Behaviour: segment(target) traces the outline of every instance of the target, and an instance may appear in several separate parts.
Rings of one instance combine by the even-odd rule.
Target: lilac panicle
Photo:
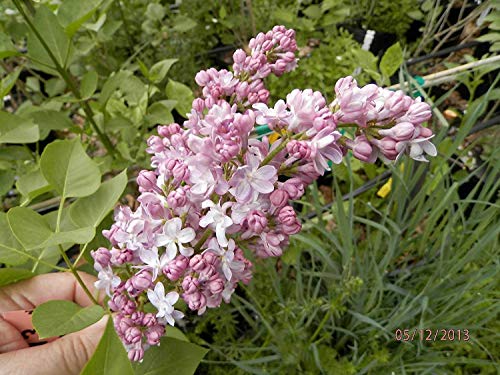
[[[330,163],[340,163],[349,148],[355,157],[366,162],[397,160],[404,153],[417,160],[425,161],[425,155],[435,156],[436,150],[431,141],[432,131],[422,125],[432,116],[428,104],[408,97],[401,91],[392,92],[374,85],[359,87],[353,77],[342,78],[335,85],[336,100],[329,104],[321,93],[310,89],[293,91],[273,105],[269,105],[265,78],[272,74],[279,76],[294,69],[297,65],[295,31],[276,25],[272,30],[257,35],[248,44],[248,53],[241,49],[234,52],[232,70],[211,68],[197,73],[195,80],[201,89],[201,97],[195,99],[187,119],[183,124],[174,123],[157,127],[158,134],[148,138],[146,151],[151,155],[151,169],[141,171],[136,178],[140,193],[136,210],[124,206],[116,208],[113,226],[102,233],[111,243],[110,249],[100,248],[91,252],[98,275],[97,287],[106,291],[110,309],[115,312],[114,325],[132,361],[141,361],[148,346],[158,345],[167,325],[175,325],[185,314],[176,308],[181,298],[189,309],[201,315],[207,310],[229,302],[239,282],[249,283],[254,269],[250,257],[264,258],[281,256],[288,245],[290,236],[299,232],[303,228],[291,201],[301,198],[311,183],[329,169]],[[277,140],[257,136],[254,131],[255,125],[268,125]],[[356,129],[354,140],[343,136],[337,128],[353,125]]]

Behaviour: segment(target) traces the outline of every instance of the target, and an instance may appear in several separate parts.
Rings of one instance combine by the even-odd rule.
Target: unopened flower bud
[[[155,190],[158,187],[156,186],[157,180],[156,175],[153,171],[142,170],[138,175],[137,179],[137,183],[139,186],[139,190],[142,192]]]
[[[272,204],[276,207],[281,207],[287,204],[290,198],[287,192],[281,189],[277,189],[272,192],[270,196],[270,200]]]
[[[249,229],[256,234],[260,234],[267,227],[268,221],[264,213],[258,210],[253,210],[248,213],[248,214],[246,218],[247,226],[248,224]]]
[[[130,344],[136,343],[140,341],[142,337],[142,333],[140,329],[137,327],[129,327],[125,332],[124,337],[125,341]]]
[[[144,355],[144,350],[141,346],[141,348],[134,348],[130,350],[129,350],[127,354],[130,361],[136,361],[134,362],[140,361],[143,359]]]
[[[149,345],[158,345],[162,336],[163,336],[165,332],[165,327],[162,325],[158,324],[153,326],[149,327],[145,333],[146,339]]]
[[[402,141],[409,140],[413,138],[415,133],[415,127],[412,123],[408,122],[401,122],[388,129],[381,129],[378,131],[380,135],[390,137],[397,141]]]
[[[209,287],[208,288],[212,294],[221,294],[224,289],[224,281],[220,278],[216,278],[213,280],[209,281],[207,285]]]
[[[111,256],[111,252],[107,249],[103,247],[101,247],[94,251],[91,251],[91,255],[93,258],[95,262],[99,263],[102,267],[106,267],[110,264]]]
[[[356,158],[364,162],[371,163],[375,162],[377,155],[376,151],[369,142],[364,135],[362,135],[357,137],[352,143],[351,148],[352,146],[353,156]]]
[[[298,178],[293,178],[289,179],[284,182],[281,188],[287,192],[290,199],[295,200],[300,198],[304,193],[304,185],[302,181]]]

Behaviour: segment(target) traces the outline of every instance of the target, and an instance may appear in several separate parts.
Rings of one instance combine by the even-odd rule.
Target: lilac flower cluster
[[[92,252],[98,274],[96,286],[108,293],[110,309],[115,312],[115,328],[127,349],[131,360],[141,360],[147,347],[158,344],[167,324],[173,325],[185,315],[175,308],[181,298],[190,310],[203,314],[207,308],[217,308],[223,301],[228,303],[239,282],[248,283],[252,277],[252,257],[264,258],[281,256],[289,241],[289,236],[301,231],[301,224],[290,202],[303,196],[306,187],[326,171],[330,162],[340,163],[348,149],[352,149],[355,156],[371,162],[373,149],[390,159],[385,143],[394,140],[394,150],[415,152],[415,143],[427,150],[430,146],[419,140],[432,136],[420,124],[430,116],[429,107],[425,104],[371,85],[359,89],[352,78],[345,78],[336,85],[337,99],[329,105],[321,93],[310,90],[294,90],[271,109],[267,104],[269,94],[262,80],[270,74],[280,75],[296,67],[295,52],[297,48],[294,31],[277,26],[266,34],[262,33],[249,42],[250,54],[238,49],[234,54],[233,71],[211,69],[197,73],[196,82],[202,87],[203,96],[193,101],[192,109],[183,125],[173,124],[158,127],[158,134],[149,138],[147,152],[151,154],[151,170],[142,170],[137,178],[140,194],[138,208],[120,207],[115,211],[115,223],[104,234],[111,244],[111,249],[100,248]],[[355,140],[349,140],[335,130],[345,122],[356,124],[360,133]],[[266,124],[279,138],[274,142],[254,135],[255,124]],[[415,128],[410,136],[407,123]],[[370,147],[369,157],[363,157]]]
[[[415,100],[400,91],[393,91],[370,84],[360,88],[352,77],[346,77],[338,81],[335,86],[336,99],[330,104],[335,114],[336,123],[351,123],[357,126],[357,135],[355,139],[346,141],[346,146],[352,149],[354,156],[362,161],[371,163],[375,161],[378,157],[385,161],[397,160],[402,154],[407,153],[414,159],[418,161],[427,161],[424,155],[437,156],[437,151],[435,147],[429,140],[434,136],[431,130],[421,125],[430,119],[432,115],[430,107],[427,103],[421,102],[420,97]]]
[[[283,26],[275,26],[272,30],[266,33],[259,33],[255,38],[251,39],[248,46],[251,50],[249,56],[243,49],[238,49],[233,55],[233,72],[225,70],[217,70],[213,68],[197,73],[195,80],[198,85],[203,88],[204,102],[206,108],[211,108],[213,104],[232,96],[239,103],[245,105],[268,101],[269,91],[265,88],[263,79],[272,74],[279,76],[294,69],[298,63],[295,54],[297,47],[294,30],[288,30]]]

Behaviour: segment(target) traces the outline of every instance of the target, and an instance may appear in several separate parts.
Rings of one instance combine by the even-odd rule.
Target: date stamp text
[[[467,329],[396,329],[394,335],[395,341],[435,341],[470,341],[469,330]]]

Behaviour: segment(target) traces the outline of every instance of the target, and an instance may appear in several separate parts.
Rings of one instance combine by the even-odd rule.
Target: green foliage
[[[61,5],[58,10],[57,16],[59,21],[64,28],[66,33],[70,37],[74,35],[82,25],[85,22],[97,11],[97,9],[104,0],[89,0],[85,1],[73,0],[66,0]]]
[[[40,164],[41,170],[45,178],[58,193],[60,195],[65,198],[70,197],[84,197],[89,195],[96,191],[100,184],[100,173],[98,167],[86,154],[80,142],[76,140],[71,141],[61,140],[52,143],[46,147],[41,157]]]
[[[28,46],[29,56],[35,64],[39,66],[43,71],[47,68],[51,68],[55,70],[59,67],[65,68],[68,61],[69,55],[71,50],[70,41],[63,29],[54,13],[45,6],[41,5],[37,10],[33,23],[35,29],[30,32],[28,38]],[[50,46],[50,50],[46,49]]]
[[[26,250],[29,250],[43,246],[49,239],[52,235],[52,231],[48,223],[41,215],[30,209],[23,207],[15,207],[9,211],[7,216],[9,225],[14,235],[21,244]],[[29,233],[29,236],[26,236],[25,233]]]
[[[182,375],[193,375],[200,362],[206,354],[208,350],[192,343],[169,336],[167,332],[167,336],[161,339],[160,345],[153,347],[145,353],[144,359],[141,363],[137,363],[134,367],[136,375],[158,375],[173,372]]]
[[[30,278],[36,275],[28,270],[20,268],[5,268],[0,270],[0,287],[3,286]]]
[[[489,32],[484,35],[480,36],[477,40],[491,43],[490,51],[493,53],[500,51],[500,0],[491,0],[491,6],[490,13],[485,17],[484,21],[489,22],[488,29],[489,27]]]
[[[398,41],[388,49],[383,56],[380,62],[380,71],[381,71],[384,83],[390,83],[389,79],[399,68],[403,62],[403,52]]]
[[[94,354],[81,373],[83,375],[112,375],[116,374],[131,375],[135,375],[123,345],[116,333],[113,324],[113,320],[109,318],[103,335],[96,349]]]
[[[178,113],[184,117],[190,112],[191,108],[191,104],[194,98],[191,90],[185,85],[179,82],[170,79],[166,87],[166,93],[167,97],[176,99],[175,109],[179,112]]]
[[[17,50],[14,46],[9,36],[5,34],[0,32],[0,59],[3,59],[9,57],[18,55],[18,51]]]
[[[70,217],[73,223],[80,227],[84,227],[88,226],[97,227],[107,215],[111,211],[125,189],[127,182],[127,178],[126,171],[123,172],[111,179],[103,183],[94,194],[77,200],[71,205],[69,212]]]
[[[353,18],[359,17],[363,20],[362,23],[364,27],[380,32],[395,34],[401,39],[409,29],[411,24],[415,19],[420,20],[424,18],[424,14],[428,13],[430,9],[426,7],[429,2],[432,8],[432,0],[423,2],[428,3],[419,8],[417,3],[411,0],[387,1],[378,1],[374,2],[369,0],[356,0],[356,4],[353,8],[354,13]]]
[[[95,323],[104,316],[104,310],[99,305],[94,305],[84,308],[72,302],[63,300],[52,300],[37,306],[32,315],[33,324],[40,338],[48,338],[67,334],[78,331]]]
[[[38,127],[29,120],[23,119],[6,112],[0,112],[0,122],[2,123],[2,127],[0,130],[0,143],[29,143],[36,142],[39,138]]]

